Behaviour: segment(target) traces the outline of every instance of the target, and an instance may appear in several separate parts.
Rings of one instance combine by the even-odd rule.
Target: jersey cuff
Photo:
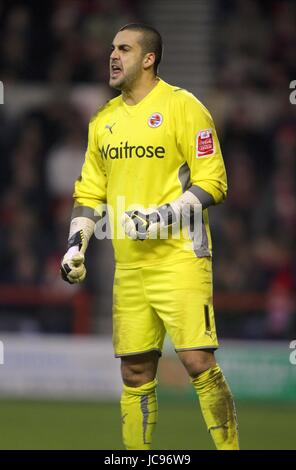
[[[99,221],[102,217],[95,209],[85,206],[75,206],[72,211],[71,220],[77,217],[85,217],[90,219],[95,223]]]
[[[213,196],[198,186],[196,185],[192,185],[188,190],[196,196],[202,205],[203,210],[204,209],[210,206],[215,204],[214,198],[212,197]]]

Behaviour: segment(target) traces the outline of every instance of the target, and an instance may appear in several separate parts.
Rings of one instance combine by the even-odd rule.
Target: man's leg
[[[202,413],[209,431],[218,450],[238,450],[239,448],[236,412],[232,395],[224,376],[220,368],[216,363],[213,352],[205,350],[189,350],[187,351],[179,351],[178,354],[181,360],[191,377],[192,383],[198,395]]]
[[[159,355],[156,351],[130,356],[121,357],[121,371],[123,382],[123,390],[121,398],[121,407],[122,425],[123,441],[127,450],[149,450],[151,447],[152,436],[157,420],[158,412],[156,390],[157,382],[155,378],[157,370]]]

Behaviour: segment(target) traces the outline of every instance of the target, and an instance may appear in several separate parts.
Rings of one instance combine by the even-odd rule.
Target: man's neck
[[[151,79],[134,84],[130,89],[122,90],[122,97],[125,103],[128,105],[132,106],[137,104],[147,95],[148,95],[157,84],[159,82],[159,78],[157,76],[153,76]]]

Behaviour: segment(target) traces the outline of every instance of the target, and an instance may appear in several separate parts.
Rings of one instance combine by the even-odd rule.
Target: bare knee
[[[121,373],[124,384],[131,387],[138,387],[146,383],[150,382],[155,379],[157,368],[159,356],[155,351],[151,353],[143,354],[124,357],[121,360]]]
[[[182,351],[178,352],[178,354],[189,375],[193,378],[199,374],[203,372],[216,365],[216,362],[214,354],[212,350],[190,350],[186,351]]]
[[[147,369],[141,364],[129,364],[123,361],[121,367],[121,372],[123,381],[125,385],[132,387],[137,387],[149,382],[153,380],[153,378]]]

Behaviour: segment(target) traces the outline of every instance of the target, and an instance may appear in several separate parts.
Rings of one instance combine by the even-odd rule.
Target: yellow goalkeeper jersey
[[[211,256],[212,250],[207,209],[203,210],[202,225],[202,240],[198,247],[183,230],[179,238],[170,236],[166,239],[135,241],[123,236],[120,219],[124,211],[140,207],[149,208],[158,206],[175,200],[192,185],[197,185],[211,195],[216,205],[226,197],[227,186],[225,169],[218,139],[213,121],[209,112],[192,94],[183,89],[170,85],[160,79],[157,84],[137,105],[127,105],[123,100],[121,95],[111,100],[97,112],[90,122],[87,152],[81,174],[75,184],[74,198],[76,206],[84,206],[94,209],[103,204],[107,204],[110,220],[116,264],[122,268],[134,268],[198,257]]]

